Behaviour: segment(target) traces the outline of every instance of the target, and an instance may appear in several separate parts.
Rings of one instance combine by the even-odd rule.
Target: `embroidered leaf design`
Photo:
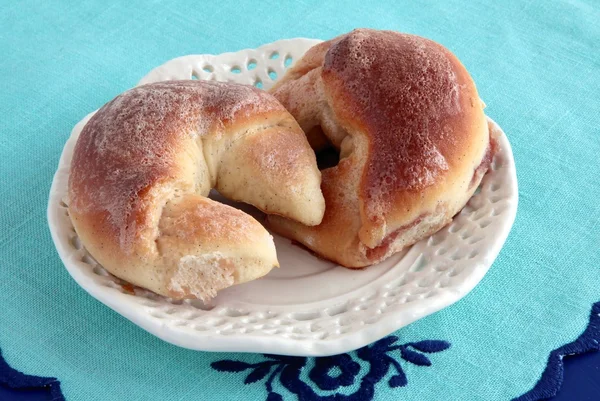
[[[413,343],[409,343],[408,345],[422,352],[430,353],[434,353],[446,350],[450,347],[450,343],[445,341],[437,340],[426,340]]]
[[[244,382],[246,384],[250,384],[258,381],[262,379],[270,372],[272,364],[260,364],[257,368],[252,371],[246,378]]]
[[[289,356],[281,355],[267,354],[263,354],[265,357],[288,364],[296,364],[301,363],[306,359],[305,357]]]
[[[397,375],[392,376],[388,382],[389,386],[393,388],[406,386],[408,382],[406,376],[402,370],[400,370]]]
[[[283,401],[283,397],[280,394],[272,392],[268,394],[266,401]]]
[[[373,344],[373,349],[384,349],[388,347],[398,340],[396,339],[399,339],[395,336],[389,336],[379,340]]]
[[[401,350],[401,355],[403,359],[409,362],[419,366],[431,366],[431,361],[424,355],[419,353],[403,347]]]
[[[211,367],[216,370],[222,372],[239,372],[243,371],[252,367],[253,365],[244,362],[231,360],[222,360],[211,363]]]

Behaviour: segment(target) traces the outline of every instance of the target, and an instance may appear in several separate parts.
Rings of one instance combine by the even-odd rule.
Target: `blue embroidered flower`
[[[352,385],[360,370],[360,365],[356,362],[347,354],[333,356],[320,358],[313,368],[311,370],[309,374],[310,379],[323,390],[336,390],[341,386],[347,386]],[[331,371],[337,367],[339,373],[331,376]]]
[[[356,351],[356,355],[359,359],[368,363],[368,371],[361,379],[357,390],[351,394],[340,394],[320,395],[315,392],[311,383],[307,383],[301,379],[301,374],[308,362],[308,358],[271,355],[265,355],[267,360],[254,364],[231,360],[216,361],[211,365],[215,370],[223,372],[236,372],[249,371],[244,382],[248,384],[259,381],[267,377],[265,384],[268,395],[266,401],[283,401],[282,396],[273,390],[273,382],[278,378],[282,386],[297,396],[300,401],[366,401],[374,399],[375,385],[386,377],[391,369],[394,373],[387,382],[391,388],[407,385],[407,378],[397,357],[409,363],[420,366],[431,366],[431,361],[425,354],[443,351],[450,347],[449,342],[437,340],[428,340],[397,345],[398,337],[389,336]],[[314,365],[308,374],[309,379],[321,390],[337,390],[341,387],[354,386],[360,371],[360,364],[349,354],[339,355],[314,359]]]

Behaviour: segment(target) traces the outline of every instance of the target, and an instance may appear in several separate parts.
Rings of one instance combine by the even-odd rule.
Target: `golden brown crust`
[[[362,266],[373,263],[410,244],[444,225],[465,203],[474,189],[469,185],[476,167],[481,165],[489,139],[485,117],[475,86],[464,66],[447,49],[427,39],[395,32],[360,29],[319,45],[318,49],[307,52],[308,61],[301,59],[290,77],[284,76],[283,83],[272,92],[296,118],[304,130],[319,125],[332,144],[341,151],[340,165],[324,171],[322,189],[328,206],[321,226],[308,228],[280,219],[271,219],[276,230],[304,244],[321,255],[347,266]],[[343,226],[351,228],[340,237],[328,238]],[[345,159],[349,163],[344,174],[339,173]],[[303,239],[310,238],[314,245],[308,245]]]
[[[334,39],[320,43],[310,48],[299,61],[292,66],[281,79],[277,80],[270,90],[272,93],[280,87],[287,83],[301,78],[306,75],[312,70],[321,67],[325,56],[331,45],[336,42],[341,38],[334,38]]]
[[[259,277],[277,264],[274,246],[266,230],[250,216],[206,199],[211,188],[215,188],[225,195],[309,224],[318,224],[322,218],[324,203],[319,187],[320,177],[314,155],[296,122],[277,100],[264,92],[249,86],[203,81],[173,81],[142,86],[126,92],[102,107],[86,124],[75,146],[69,182],[69,211],[75,227],[84,245],[105,268],[121,278],[164,295],[207,298],[225,286]],[[182,282],[195,277],[212,277],[215,283]],[[170,210],[177,210],[179,224],[167,225],[173,215]],[[202,268],[209,269],[212,273],[200,274]],[[179,237],[168,230],[179,229]],[[178,277],[175,287],[168,281]],[[230,272],[221,278],[219,270]],[[277,146],[267,146],[270,141]]]

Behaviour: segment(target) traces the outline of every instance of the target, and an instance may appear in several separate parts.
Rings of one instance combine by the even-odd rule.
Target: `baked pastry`
[[[320,225],[311,227],[282,217],[269,216],[269,224],[276,232],[301,243],[321,256],[348,267],[361,267],[375,263],[435,232],[451,221],[474,193],[491,161],[495,148],[475,85],[466,69],[450,51],[433,41],[416,36],[387,31],[360,29],[314,46],[282,78],[270,92],[291,112],[307,135],[308,140],[317,152],[328,146],[339,152],[339,163],[322,171],[322,189],[326,203],[325,217]]]
[[[273,213],[310,225],[320,224],[324,211],[324,201],[320,189],[320,175],[313,152],[296,122],[277,100],[267,93],[249,86],[203,81],[172,81],[141,86],[125,92],[101,108],[84,127],[75,147],[71,167],[68,192],[70,217],[82,242],[94,258],[112,274],[129,282],[169,297],[210,299],[220,289],[261,277],[278,264],[272,236],[254,218],[234,208],[206,198],[212,187],[229,199],[247,202],[268,213]]]

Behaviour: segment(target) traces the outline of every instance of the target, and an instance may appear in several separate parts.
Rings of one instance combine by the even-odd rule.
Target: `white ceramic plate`
[[[380,264],[358,271],[349,270],[316,258],[286,239],[274,236],[281,267],[259,280],[224,290],[207,306],[198,301],[174,301],[144,290],[125,285],[98,265],[82,246],[71,224],[64,201],[74,143],[90,115],[75,126],[65,146],[51,188],[48,210],[49,226],[58,252],[68,271],[80,286],[97,299],[151,333],[171,343],[194,350],[259,352],[291,355],[320,356],[346,352],[368,344],[414,321],[437,311],[457,301],[473,289],[490,267],[506,239],[515,217],[518,199],[516,173],[510,145],[500,127],[491,122],[501,147],[481,185],[481,189],[449,226]],[[255,49],[217,55],[187,56],[172,60],[150,72],[140,83],[174,79],[209,79],[259,85],[266,89],[296,60],[309,48],[320,41],[302,39],[281,40]]]

